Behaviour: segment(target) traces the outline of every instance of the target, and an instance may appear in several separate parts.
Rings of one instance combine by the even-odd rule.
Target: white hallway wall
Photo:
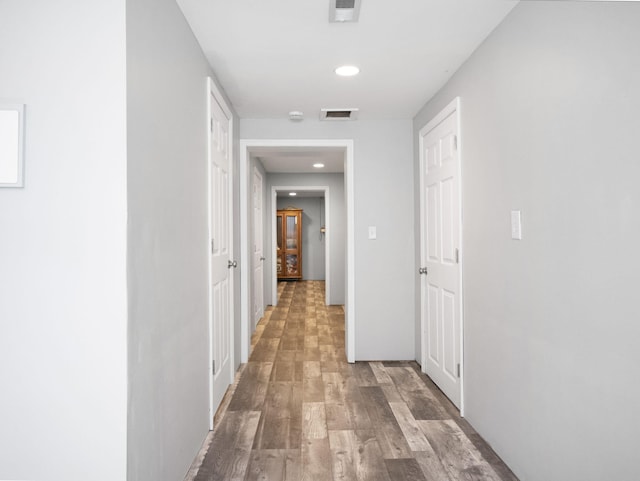
[[[640,315],[637,293],[640,282],[640,224],[638,220],[640,166],[637,141],[640,128],[640,3],[521,2],[438,94],[414,118],[415,140],[419,129],[456,96],[461,96],[464,230],[465,348],[465,402],[467,418],[492,445],[523,481],[615,480],[628,481],[640,479],[636,449],[640,420],[635,411],[640,402],[638,382]],[[512,209],[522,209],[523,241],[510,240],[510,213]],[[419,168],[415,163],[416,188]]]
[[[355,301],[356,323],[356,359],[413,359],[415,353],[414,344],[415,294],[413,281],[415,272],[413,199],[412,130],[411,120],[360,120],[353,122],[323,122],[311,119],[296,124],[288,120],[260,119],[240,119],[240,134],[243,139],[354,139],[355,169],[354,179],[355,183]],[[374,241],[367,240],[367,228],[370,224],[378,226],[378,239]]]
[[[128,243],[129,321],[129,367],[128,480],[171,481],[183,478],[208,431],[209,424],[208,261],[208,233],[207,108],[206,79],[212,72],[188,25],[174,0],[127,0],[128,167],[129,227]]]
[[[27,104],[25,189],[0,189],[0,294],[0,386],[0,479],[66,480],[181,480],[208,430],[207,328],[206,77],[212,72],[173,0],[105,2],[70,0],[56,3],[7,1],[0,3],[0,43],[12,47],[0,50],[0,99]]]
[[[126,238],[126,148],[125,3],[88,0],[40,1],[3,0],[0,4],[0,100],[26,103],[25,188],[0,190],[0,479],[63,481],[107,481],[126,479],[126,375],[127,345]]]

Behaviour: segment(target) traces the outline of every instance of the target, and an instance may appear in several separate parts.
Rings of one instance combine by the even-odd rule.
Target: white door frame
[[[241,279],[241,362],[247,362],[250,350],[250,299],[249,256],[248,194],[250,182],[249,153],[250,149],[256,147],[340,147],[345,149],[344,171],[345,181],[345,193],[347,217],[347,249],[346,253],[347,273],[347,289],[345,302],[346,338],[346,353],[348,362],[355,362],[355,277],[354,273],[355,265],[355,245],[354,236],[355,232],[354,215],[354,143],[352,139],[314,139],[308,140],[284,139],[240,140],[240,160],[239,164],[240,186],[240,223],[241,235],[240,239],[241,247],[240,271]]]
[[[212,268],[212,257],[211,240],[212,236],[211,215],[212,202],[211,181],[211,138],[212,134],[210,126],[212,115],[210,100],[212,94],[229,120],[228,141],[229,157],[230,161],[228,194],[229,198],[229,219],[233,221],[233,180],[234,176],[233,165],[233,135],[234,129],[233,114],[220,91],[212,78],[208,76],[206,86],[207,119],[206,117],[207,147],[208,199],[207,203],[208,221],[207,237],[205,241],[205,247],[208,253],[208,283],[207,287],[208,295],[209,321],[209,357],[207,369],[209,374],[209,429],[213,430],[213,419],[217,408],[214,404],[213,366],[214,354],[213,323]],[[229,324],[230,360],[229,366],[230,372],[230,379],[234,380],[234,367],[235,363],[234,344],[234,269],[230,269],[229,276]],[[233,222],[229,222],[229,253],[230,259],[234,259],[233,244]]]
[[[277,204],[277,191],[284,191],[313,192],[322,192],[324,196],[325,214],[325,225],[326,225],[325,238],[325,303],[329,305],[331,287],[330,274],[330,239],[331,234],[330,211],[329,207],[330,203],[330,188],[327,186],[272,186],[271,193],[271,206],[270,213],[272,221],[272,235],[271,239],[270,250],[272,257],[271,268],[272,290],[272,305],[276,306],[278,301],[277,288],[277,260],[274,254],[277,244],[277,228],[276,224]]]
[[[423,137],[453,113],[457,112],[457,139],[459,185],[459,202],[461,215],[459,221],[460,244],[459,255],[459,296],[460,318],[460,415],[464,416],[464,332],[463,269],[464,255],[463,251],[462,192],[462,149],[460,97],[456,97],[423,127],[419,131],[420,192],[420,263],[424,258],[424,250],[425,228],[423,220],[427,206],[423,194],[425,186],[423,185],[424,175],[424,144]],[[424,281],[421,277],[420,284],[421,307],[420,316],[421,358],[423,373],[426,365],[426,345],[424,317],[426,299],[422,296],[423,290],[422,285]]]

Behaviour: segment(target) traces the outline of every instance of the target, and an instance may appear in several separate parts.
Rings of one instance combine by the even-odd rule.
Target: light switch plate
[[[521,210],[511,210],[511,235],[512,239],[517,240],[522,240]]]
[[[377,237],[377,231],[376,226],[369,226],[368,229],[368,239],[373,240],[375,240]]]

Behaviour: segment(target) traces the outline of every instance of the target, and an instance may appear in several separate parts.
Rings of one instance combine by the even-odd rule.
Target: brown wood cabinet
[[[302,209],[291,209],[277,210],[277,224],[276,228],[277,244],[276,260],[277,262],[277,275],[278,279],[288,279],[297,280],[302,279]]]

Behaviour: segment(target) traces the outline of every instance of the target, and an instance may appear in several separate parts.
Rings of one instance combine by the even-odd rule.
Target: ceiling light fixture
[[[346,77],[358,75],[357,74],[361,71],[358,67],[350,65],[345,65],[339,67],[335,69],[335,73],[340,76],[348,76]]]
[[[295,192],[291,192],[290,191],[289,196],[295,196],[298,194]]]
[[[312,167],[319,169],[323,168],[326,166],[322,163],[316,163],[312,165],[314,166]]]

